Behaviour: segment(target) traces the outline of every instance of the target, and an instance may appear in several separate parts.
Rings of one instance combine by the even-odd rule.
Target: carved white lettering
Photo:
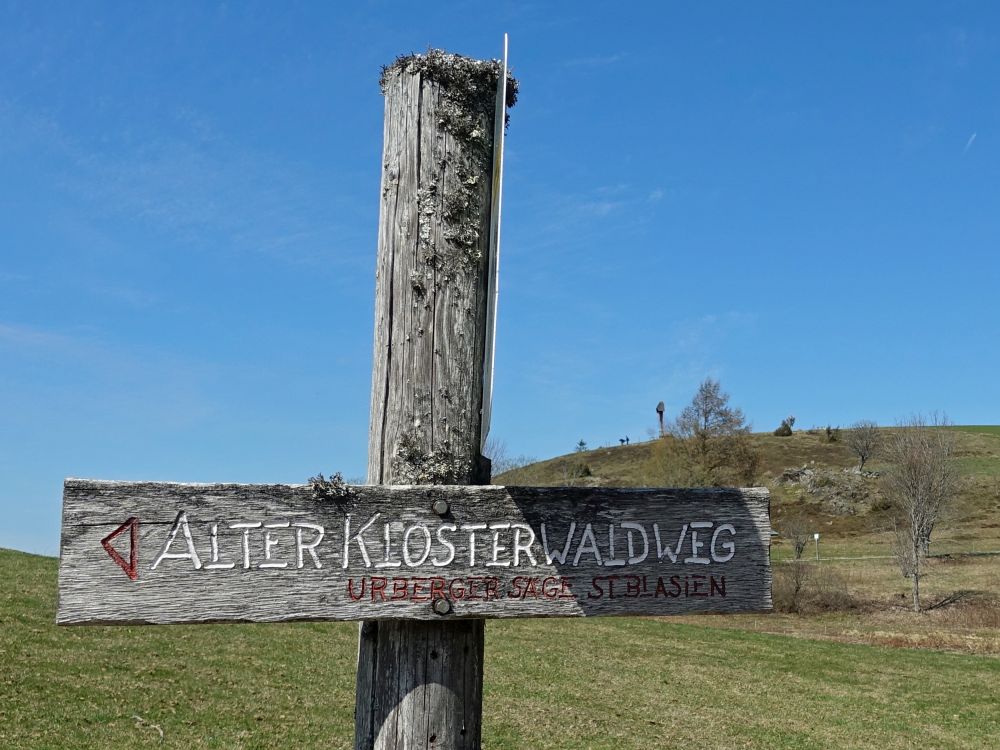
[[[543,547],[543,551],[547,564],[551,565],[554,560],[558,560],[559,564],[565,564],[568,555],[571,547],[576,527],[575,521],[570,523],[564,546],[561,553],[557,551],[550,552],[548,544],[546,524],[542,523],[540,526]]]
[[[230,569],[235,567],[235,562],[224,563],[220,561],[218,542],[218,523],[213,523],[210,528],[211,561],[203,566],[206,569]]]
[[[621,528],[626,531],[628,556],[627,565],[634,565],[642,562],[647,558],[649,550],[649,542],[647,533],[642,524],[627,521],[620,524]],[[635,551],[633,537],[633,532],[638,532],[642,540],[642,550],[641,554],[636,554]]]
[[[398,559],[393,558],[391,543],[391,536],[392,528],[395,524],[387,522],[384,526],[384,559],[375,563],[375,568],[397,568],[402,565],[402,561]]]
[[[678,537],[676,546],[673,550],[670,547],[662,548],[659,525],[655,523],[653,525],[654,534],[657,550],[657,559],[661,561],[665,555],[670,558],[671,563],[676,563],[678,556],[686,534],[688,530],[688,524],[683,525]]]
[[[353,535],[353,540],[356,542],[366,567],[372,567],[372,563],[368,554],[362,534],[372,526],[382,513],[376,513]],[[345,519],[344,528],[344,538],[342,568],[347,569],[350,563],[349,555],[352,538],[350,531],[351,525],[351,516],[349,513]]]
[[[513,544],[513,565],[516,567],[520,565],[520,554],[523,552],[530,561],[531,566],[538,566],[533,554],[531,548],[535,541],[535,532],[528,524],[516,523],[511,525],[514,533]],[[521,533],[525,531],[528,537],[526,542],[521,543]],[[565,559],[565,552],[562,558]]]
[[[698,534],[697,529],[707,529],[712,527],[714,523],[707,521],[696,521],[689,524],[691,532],[691,555],[683,560],[685,564],[710,564],[711,559],[699,554],[699,550],[706,544],[698,540]]]
[[[186,513],[182,511],[178,515],[163,547],[159,555],[150,567],[154,571],[163,559],[190,559],[195,570],[202,569],[202,564],[194,545],[187,519]],[[187,548],[187,552],[173,553],[169,551],[179,531],[182,532]]]
[[[290,522],[279,522],[279,523],[264,524],[264,561],[258,564],[258,568],[263,569],[279,569],[288,567],[288,562],[277,562],[273,560],[271,550],[278,544],[278,540],[272,537],[271,529],[290,528]]]
[[[720,556],[716,550],[719,534],[724,531],[735,537],[736,531],[732,524],[727,523],[721,525],[714,530],[710,545],[710,552],[712,559],[716,562],[723,563],[728,562],[735,556],[735,544],[733,540],[722,542],[720,546],[727,552]]]
[[[615,543],[614,524],[609,524],[608,530],[609,548],[609,556],[603,560],[603,565],[608,566],[624,566],[626,562],[625,558],[616,558],[615,549]]]
[[[429,556],[431,548],[431,534],[427,526],[422,524],[416,524],[407,528],[404,535],[402,549],[403,560],[408,567],[416,567],[422,565]],[[410,556],[410,546],[409,546],[411,535],[416,531],[421,532],[425,539],[424,549],[420,557],[415,559]]]
[[[387,520],[380,511],[361,521],[364,517],[348,515],[344,518],[344,539],[327,553],[335,559],[343,552],[341,567],[389,568],[450,567],[465,551],[453,535],[459,532],[467,535],[468,566],[515,568],[559,565],[616,567],[640,565],[646,561],[690,565],[730,562],[736,554],[737,534],[734,524],[700,520],[690,521],[672,529],[662,529],[658,522],[581,523],[570,521],[563,537],[557,531],[553,540],[548,524],[531,525],[506,519],[487,520],[481,523],[408,523]],[[219,528],[223,521],[207,523],[209,560],[203,561],[195,544],[186,512],[180,512],[150,569],[158,569],[165,560],[188,560],[195,570],[264,569],[302,569],[307,566],[322,570],[319,548],[325,537],[325,527],[313,523],[284,521],[268,523],[240,520],[228,524],[228,529],[240,532],[240,552],[225,539],[220,543]],[[262,547],[251,550],[251,531],[260,528]],[[534,555],[539,532],[542,556]],[[379,550],[375,535],[381,536],[384,547]],[[381,534],[373,527],[378,521],[383,525]],[[292,535],[278,533],[283,529],[295,530]],[[607,545],[597,543],[606,533]],[[292,558],[291,541],[295,546]]]
[[[488,528],[486,523],[479,523],[475,524],[464,524],[460,527],[462,531],[466,531],[469,532],[469,567],[475,567],[476,544],[476,531],[486,530]]]
[[[585,527],[580,539],[572,564],[574,567],[578,566],[581,557],[585,550],[592,553],[597,565],[603,565],[602,558],[591,524],[587,523]]]
[[[243,557],[243,569],[250,569],[251,565],[249,542],[249,529],[261,528],[262,522],[239,522],[228,525],[230,529],[242,529],[242,537],[241,542]]]
[[[297,522],[293,525],[296,529],[296,567],[301,570],[304,566],[304,557],[303,552],[308,552],[312,558],[315,569],[321,569],[323,566],[319,559],[315,550],[322,540],[325,534],[325,530],[323,526],[304,522]],[[311,530],[316,533],[312,540],[306,545],[303,541],[303,530]]]
[[[453,532],[458,530],[457,525],[449,523],[438,526],[437,537],[439,543],[449,550],[445,559],[441,559],[434,557],[431,564],[435,567],[443,567],[448,565],[455,559],[455,547],[453,543],[444,537],[443,533],[446,531]]]
[[[499,556],[501,552],[506,552],[508,548],[499,544],[500,531],[511,529],[511,523],[490,523],[489,528],[492,533],[492,537],[491,560],[486,562],[486,566],[499,567],[509,567],[511,564],[511,560],[499,561]]]

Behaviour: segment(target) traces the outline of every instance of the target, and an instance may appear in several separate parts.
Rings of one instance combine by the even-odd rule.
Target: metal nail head
[[[440,516],[443,516],[448,513],[449,509],[449,504],[445,499],[439,499],[435,500],[432,506],[433,511]]]
[[[438,598],[433,603],[433,609],[436,614],[441,615],[446,615],[450,613],[452,609],[451,601],[446,598]]]

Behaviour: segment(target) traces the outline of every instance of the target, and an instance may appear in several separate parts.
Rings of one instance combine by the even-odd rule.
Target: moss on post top
[[[479,60],[430,48],[426,54],[413,54],[400,56],[391,64],[382,68],[380,83],[381,92],[386,93],[389,80],[396,73],[418,74],[437,82],[454,97],[461,97],[467,104],[491,112],[495,102],[498,79],[503,68],[501,60]],[[513,107],[517,100],[518,82],[508,70],[506,97],[506,107]]]

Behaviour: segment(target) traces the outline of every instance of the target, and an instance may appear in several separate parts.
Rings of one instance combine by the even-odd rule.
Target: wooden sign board
[[[685,613],[763,611],[771,609],[769,496],[765,489],[640,489],[473,486],[345,486],[343,496],[317,501],[307,485],[129,483],[70,479],[65,482],[57,622],[63,624],[319,620],[424,619],[620,615],[665,615]]]

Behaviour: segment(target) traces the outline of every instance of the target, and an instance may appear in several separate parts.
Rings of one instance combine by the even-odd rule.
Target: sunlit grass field
[[[844,443],[827,443],[820,432],[798,432],[790,438],[753,435],[762,454],[761,479],[772,487],[772,518],[776,529],[790,513],[805,515],[820,535],[819,562],[809,562],[809,586],[818,591],[820,604],[805,612],[761,615],[495,621],[487,624],[483,746],[502,749],[541,748],[1000,748],[1000,556],[944,556],[930,560],[922,586],[926,603],[952,602],[917,616],[907,610],[909,585],[895,565],[884,512],[837,516],[797,487],[774,482],[785,468],[811,465],[838,472],[856,464]],[[0,550],[0,748],[352,748],[356,625],[339,623],[101,628],[54,626],[57,561],[53,559]],[[961,488],[954,507],[934,532],[931,553],[1000,552],[1000,426],[956,427]],[[579,484],[656,485],[655,441],[577,453],[525,467],[508,484]],[[776,581],[789,566],[789,542],[778,536],[772,548]],[[573,473],[580,460],[587,463],[590,474],[583,480]],[[812,541],[805,558],[816,558]]]
[[[708,627],[641,617],[489,622],[487,629],[483,739],[485,748],[830,748],[986,748],[1000,738],[1000,659],[935,651],[875,647],[765,634],[730,628],[738,618],[707,618]],[[356,624],[313,624],[58,628],[54,625],[56,560],[0,550],[0,748],[195,748],[352,747]]]

